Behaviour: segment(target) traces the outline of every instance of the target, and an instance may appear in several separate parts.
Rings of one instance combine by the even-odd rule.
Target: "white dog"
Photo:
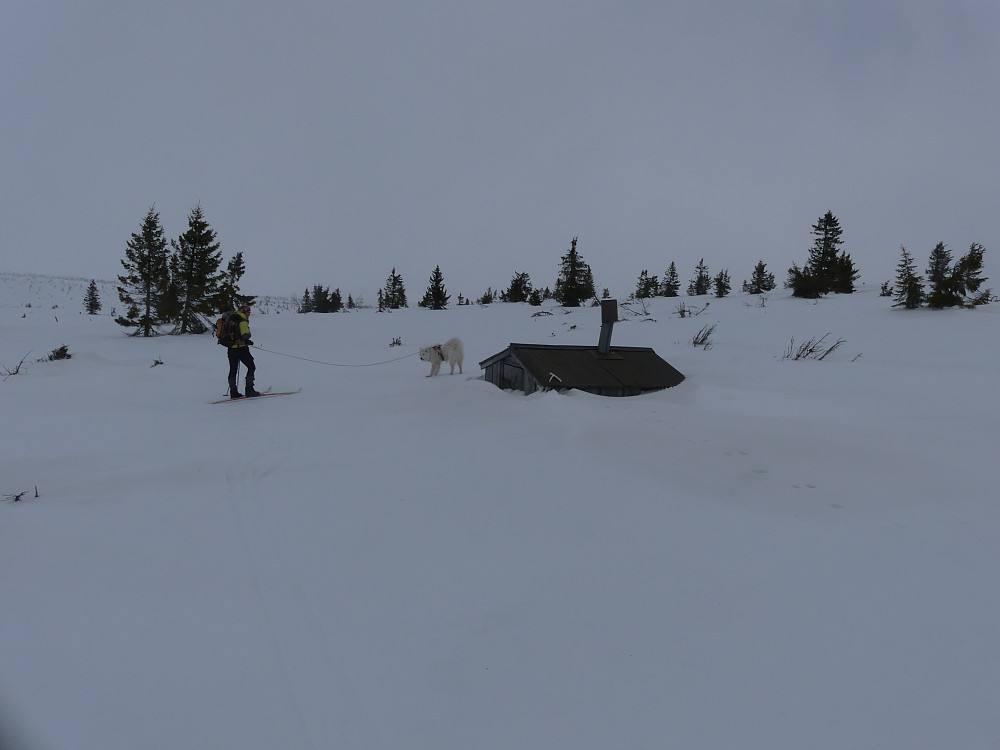
[[[462,341],[457,338],[452,338],[444,343],[420,348],[419,356],[420,360],[431,363],[431,370],[428,377],[438,375],[442,362],[447,362],[451,368],[449,374],[453,374],[456,364],[459,369],[459,373],[463,374],[462,369],[464,358],[464,351]]]

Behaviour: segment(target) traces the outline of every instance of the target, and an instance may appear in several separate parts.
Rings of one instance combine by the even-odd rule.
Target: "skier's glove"
[[[254,342],[249,338],[247,338],[246,341],[246,345],[249,346],[253,346],[254,344]]]

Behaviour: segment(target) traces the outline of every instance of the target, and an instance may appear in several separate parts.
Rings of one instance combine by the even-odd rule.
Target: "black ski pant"
[[[245,346],[227,348],[229,364],[228,384],[231,390],[237,390],[237,375],[239,363],[242,363],[246,368],[246,377],[245,381],[247,389],[252,389],[254,385],[255,373],[255,363],[249,347]]]

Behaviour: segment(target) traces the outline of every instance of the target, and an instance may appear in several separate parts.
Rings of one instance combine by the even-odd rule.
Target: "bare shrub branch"
[[[783,360],[791,360],[812,359],[821,361],[845,343],[846,339],[840,338],[832,344],[826,344],[825,341],[830,334],[828,333],[817,339],[812,338],[796,347],[792,337],[788,348],[781,358]]]
[[[0,365],[0,375],[2,375],[2,380],[5,381],[10,377],[21,373],[22,368],[25,364],[30,353],[24,355],[18,364],[12,369],[2,365]]]
[[[705,311],[709,307],[709,303],[707,302],[701,307],[688,308],[682,300],[676,307],[675,311],[681,318],[692,317],[699,315]]]
[[[711,337],[716,329],[717,323],[716,324],[706,325],[701,328],[694,336],[691,343],[696,347],[701,347],[706,350],[712,348]]]

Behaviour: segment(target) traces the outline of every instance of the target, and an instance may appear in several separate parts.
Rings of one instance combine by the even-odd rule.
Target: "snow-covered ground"
[[[898,750],[1000,747],[1000,473],[997,458],[1000,304],[974,310],[902,311],[872,290],[808,303],[777,290],[767,298],[652,300],[646,316],[627,316],[614,330],[613,345],[650,346],[687,376],[677,388],[633,398],[503,392],[484,381],[477,363],[514,342],[596,344],[601,316],[592,307],[537,317],[526,304],[322,315],[268,314],[251,317],[260,388],[304,389],[294,396],[209,406],[225,393],[226,355],[209,336],[130,338],[106,315],[81,314],[88,281],[0,276],[0,373],[23,366],[0,384],[0,494],[28,493],[0,506],[0,744],[5,749],[193,750],[302,748],[469,749],[781,748]],[[428,378],[416,348],[456,336],[465,341],[465,373]],[[845,342],[824,361],[783,359],[790,345],[828,334]],[[690,344],[696,331],[717,323],[710,350]],[[681,301],[704,312],[682,319],[674,312]],[[64,344],[72,359],[39,362]],[[104,285],[105,313],[118,300]]]

